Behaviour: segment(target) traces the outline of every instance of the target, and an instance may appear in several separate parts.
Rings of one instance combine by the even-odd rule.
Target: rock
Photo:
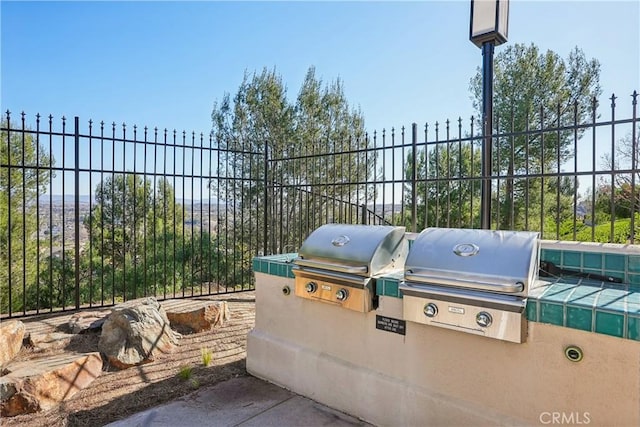
[[[146,298],[133,303],[131,302],[115,307],[102,326],[102,331],[98,346],[99,350],[105,355],[112,366],[122,369],[153,361],[156,352],[172,352],[181,335],[172,330],[165,312],[155,298]]]
[[[14,320],[6,322],[2,322],[0,325],[0,367],[11,361],[19,352],[22,346],[23,341],[26,329],[24,325],[21,321]]]
[[[164,301],[162,305],[172,326],[186,327],[195,332],[209,330],[217,326],[222,326],[230,317],[228,305],[226,301],[205,301],[183,300]]]
[[[27,361],[9,364],[6,369],[10,372],[0,378],[0,416],[12,416],[50,409],[86,387],[102,373],[102,360],[99,353],[95,353],[51,356]]]
[[[50,333],[34,333],[30,334],[28,340],[27,338],[28,345],[41,350],[48,349],[59,349],[68,346],[72,340],[77,335],[58,332],[52,332]]]
[[[69,329],[72,333],[77,334],[89,330],[100,329],[109,313],[104,311],[86,311],[84,312],[80,312],[72,315],[68,322]]]

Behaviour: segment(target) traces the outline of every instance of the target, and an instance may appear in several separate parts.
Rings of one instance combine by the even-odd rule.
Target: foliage
[[[201,350],[202,362],[205,367],[208,367],[212,363],[213,355],[212,351],[209,349],[205,347],[204,346]]]
[[[594,114],[595,100],[602,92],[599,85],[600,65],[596,59],[588,60],[580,49],[574,48],[565,60],[553,51],[542,52],[534,45],[515,44],[505,48],[496,55],[494,71],[494,133],[512,135],[493,139],[492,173],[506,176],[499,191],[506,196],[499,202],[500,219],[499,228],[523,228],[523,221],[530,206],[556,206],[559,202],[564,208],[570,204],[565,197],[573,193],[573,182],[563,181],[558,202],[558,182],[547,181],[544,188],[531,188],[530,182],[510,178],[516,175],[559,172],[562,164],[573,156],[573,144],[583,133],[585,129],[578,129],[576,134],[561,127],[584,123]],[[470,86],[475,109],[481,112],[482,98],[482,74],[479,69]],[[510,223],[510,218],[514,218],[515,223]]]
[[[9,310],[9,292],[11,291],[12,311],[21,310],[34,292],[31,288],[35,285],[38,272],[34,261],[38,257],[37,249],[38,234],[37,217],[38,196],[46,190],[51,177],[50,172],[46,168],[53,164],[54,160],[33,134],[23,123],[19,131],[8,131],[9,127],[16,127],[3,118],[0,122],[0,164],[13,166],[0,168],[0,312],[4,313]],[[11,271],[11,280],[8,279]]]
[[[183,365],[185,366],[181,366],[178,373],[178,377],[182,379],[183,380],[190,380],[193,374],[193,367],[189,365]]]
[[[264,69],[261,73],[246,74],[232,101],[229,94],[225,94],[221,102],[215,104],[212,114],[212,134],[222,147],[233,151],[223,163],[221,174],[227,177],[250,177],[249,180],[230,180],[218,188],[220,197],[227,201],[227,207],[238,209],[246,220],[233,224],[234,233],[244,235],[242,228],[249,224],[253,227],[248,233],[267,227],[271,241],[265,242],[262,233],[255,233],[255,247],[277,252],[300,244],[298,230],[314,228],[318,221],[332,220],[329,208],[336,199],[344,205],[363,203],[371,197],[367,185],[346,183],[364,182],[374,174],[372,154],[354,153],[349,151],[366,148],[367,141],[362,113],[348,105],[340,79],[325,85],[315,76],[315,70],[312,66],[308,71],[295,103],[289,101],[281,77],[273,70]],[[281,247],[277,247],[275,237],[279,234]],[[263,175],[265,161],[269,162],[267,172]]]
[[[418,182],[416,188],[418,204],[417,213],[417,221],[418,229],[429,227],[460,227],[473,228],[479,226],[480,190],[480,180],[468,178],[480,169],[480,152],[468,143],[450,143],[443,147],[437,146],[428,150],[424,149],[418,152],[416,164],[416,175]],[[411,181],[413,174],[413,154],[409,153],[407,160],[408,166],[406,170],[405,179]],[[411,206],[411,200],[407,199],[405,203]],[[405,193],[410,195],[410,190]]]

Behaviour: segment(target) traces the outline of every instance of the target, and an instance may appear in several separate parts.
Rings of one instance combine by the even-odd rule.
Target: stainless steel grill
[[[349,309],[361,312],[371,311],[375,306],[375,277],[384,273],[402,269],[407,255],[408,244],[405,235],[405,227],[328,224],[320,227],[311,233],[303,243],[298,253],[299,257],[294,260],[295,294],[300,297],[337,305]]]
[[[462,331],[508,341],[523,342],[526,337],[526,324],[525,311],[528,289],[537,278],[539,257],[539,233],[527,232],[434,228],[429,228],[420,233],[409,252],[405,267],[405,282],[400,288],[403,295],[404,320]]]

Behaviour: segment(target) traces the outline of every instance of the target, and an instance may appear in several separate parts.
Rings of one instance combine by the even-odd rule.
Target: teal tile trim
[[[620,284],[583,279],[572,277],[570,278],[541,278],[530,290],[526,309],[527,319],[533,322],[546,323],[584,331],[608,335],[616,337],[640,341],[640,288],[632,284]]]
[[[620,313],[613,313],[596,310],[596,319],[595,332],[623,338],[624,334],[625,315]]]
[[[293,265],[292,261],[297,258],[297,254],[293,253],[291,254],[286,254],[256,257],[252,261],[252,267],[254,272],[259,272],[281,277],[292,278],[294,277],[292,270]]]
[[[632,316],[628,316],[628,330],[626,338],[638,341],[640,341],[640,317]]]

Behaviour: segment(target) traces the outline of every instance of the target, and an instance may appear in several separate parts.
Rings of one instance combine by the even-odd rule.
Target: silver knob
[[[349,295],[348,291],[346,289],[342,288],[343,289],[339,289],[336,293],[336,297],[338,301],[343,301],[347,299]]]
[[[314,282],[308,282],[305,287],[306,291],[309,293],[314,293],[317,289],[317,284]]]
[[[437,306],[433,303],[428,303],[428,304],[424,306],[423,312],[427,317],[431,318],[436,316],[438,312],[438,310]]]
[[[476,323],[481,327],[489,327],[492,323],[492,317],[489,313],[482,311],[484,312],[479,312],[476,316]]]

